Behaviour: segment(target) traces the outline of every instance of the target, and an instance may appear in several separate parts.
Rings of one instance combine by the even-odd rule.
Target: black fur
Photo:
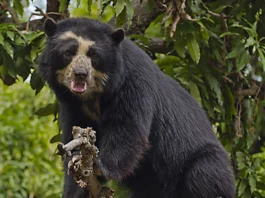
[[[57,24],[55,33],[49,36],[46,48],[40,58],[40,71],[42,75],[54,91],[60,103],[60,113],[64,143],[69,142],[72,138],[71,130],[74,125],[82,127],[92,127],[97,133],[97,145],[100,151],[98,159],[98,164],[107,178],[116,180],[128,186],[131,190],[131,198],[215,198],[219,197],[226,198],[233,198],[235,193],[234,178],[227,154],[217,139],[205,113],[188,93],[174,80],[163,73],[143,51],[128,39],[119,39],[120,31],[113,37],[113,30],[103,23],[89,19],[68,19]],[[82,112],[82,107],[84,103],[93,105],[93,100],[83,101],[77,96],[71,93],[68,89],[57,82],[55,72],[61,65],[60,58],[56,51],[58,43],[58,35],[69,30],[82,37],[95,41],[100,63],[98,70],[110,73],[110,78],[100,97],[100,121],[94,121]],[[64,198],[83,197],[88,193],[76,185],[71,177],[65,176]]]

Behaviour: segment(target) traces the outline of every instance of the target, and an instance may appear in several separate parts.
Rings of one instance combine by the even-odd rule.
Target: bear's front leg
[[[96,162],[98,167],[102,170],[103,175],[108,179],[113,179],[117,181],[121,181],[134,172],[135,168],[138,166],[139,162],[144,156],[149,147],[148,135],[148,131],[138,123],[133,122],[132,120],[128,120],[128,118],[124,118],[122,121],[118,122],[112,120],[110,124],[102,125],[105,127],[101,128],[101,133],[104,134],[100,141],[99,148],[99,153],[98,158]]]

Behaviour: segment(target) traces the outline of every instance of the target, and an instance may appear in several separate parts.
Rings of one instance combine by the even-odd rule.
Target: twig
[[[223,14],[224,13],[220,14],[216,13],[212,11],[202,2],[203,3],[201,3],[203,7],[207,12],[208,13],[213,16],[215,17],[222,18],[226,19],[230,17]]]
[[[32,16],[42,16],[46,18],[50,18],[47,16],[50,14],[58,15],[62,15],[62,13],[52,12],[44,13],[41,8],[40,8],[36,6],[34,7],[36,8],[35,11],[41,12],[39,13],[34,13],[36,12],[31,13],[31,14],[27,22],[25,30],[28,31],[29,29],[30,20]]]
[[[173,36],[176,30],[177,25],[182,17],[183,20],[184,19],[192,21],[197,21],[190,16],[190,15],[185,12],[185,10],[186,4],[185,6],[186,0],[172,0],[174,1],[169,1],[169,4],[167,5],[162,4],[166,9],[166,13],[163,19],[162,20],[162,25],[164,25],[166,21],[170,18],[172,18],[172,20],[169,26],[170,28],[170,37],[174,37]]]
[[[234,138],[232,139],[231,154],[231,158],[233,169],[236,175],[237,174],[238,174],[237,164],[236,157],[236,140],[240,137],[242,137],[241,128],[241,99],[238,99],[236,103],[237,110],[237,114],[236,115],[234,118],[233,126],[234,132]]]
[[[255,96],[255,100],[258,100],[258,96],[260,92],[262,87],[262,83],[261,83],[257,91]]]
[[[234,87],[235,84],[231,79],[225,76],[223,76],[223,79],[228,82],[232,84]]]
[[[242,137],[241,126],[241,112],[242,108],[241,103],[241,99],[239,99],[237,103],[237,114],[234,119],[234,126],[236,137]]]
[[[255,84],[253,84],[250,88],[246,89],[243,89],[239,88],[236,93],[238,96],[255,96],[255,100],[256,99],[258,94],[259,94],[262,84],[259,86],[258,86]]]

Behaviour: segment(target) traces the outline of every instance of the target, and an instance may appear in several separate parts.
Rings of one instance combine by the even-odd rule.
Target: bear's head
[[[65,91],[81,98],[86,98],[91,95],[99,93],[110,92],[114,90],[121,80],[121,74],[123,69],[122,65],[122,57],[120,54],[120,44],[124,38],[124,31],[121,29],[114,31],[107,25],[96,20],[84,18],[73,18],[56,23],[51,19],[47,19],[44,25],[44,29],[47,36],[48,37],[46,47],[40,57],[39,71],[44,78],[57,94],[61,94]]]

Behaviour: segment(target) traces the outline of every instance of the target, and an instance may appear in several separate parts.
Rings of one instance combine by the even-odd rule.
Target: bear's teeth
[[[71,87],[72,91],[79,93],[81,93],[85,91],[86,91],[87,87],[87,86],[86,82],[82,82],[72,81],[71,83]]]

